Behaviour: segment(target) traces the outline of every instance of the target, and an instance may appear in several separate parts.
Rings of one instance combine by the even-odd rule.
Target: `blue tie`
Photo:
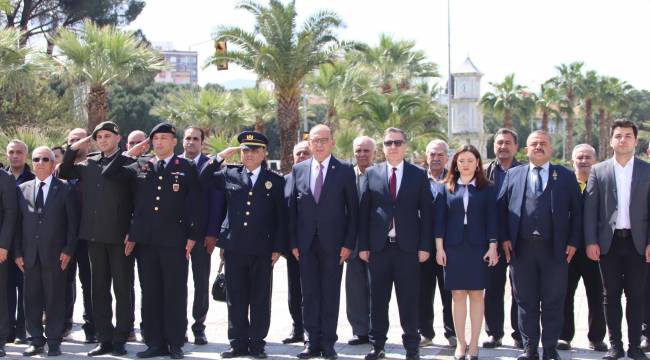
[[[537,179],[535,189],[535,196],[538,197],[542,195],[543,191],[543,183],[541,173],[542,169],[543,168],[538,166],[534,168],[537,174]]]

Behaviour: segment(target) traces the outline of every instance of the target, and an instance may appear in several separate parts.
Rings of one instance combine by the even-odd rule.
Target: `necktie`
[[[252,189],[253,185],[252,180],[253,173],[251,172],[247,172],[248,179],[248,183],[249,189]]]
[[[40,182],[35,202],[37,213],[41,213],[44,206],[44,199],[43,186],[47,183],[43,182]]]
[[[392,201],[395,201],[396,199],[396,170],[398,170],[394,167],[393,166],[389,184],[389,188]]]
[[[323,166],[319,162],[318,166],[319,172],[316,178],[314,189],[314,199],[318,205],[319,201],[322,189],[323,183]]]
[[[159,160],[157,163],[157,172],[160,173],[164,170],[165,166],[165,161],[163,160]]]
[[[536,171],[537,177],[535,189],[535,196],[538,197],[542,195],[543,191],[543,183],[542,179],[541,174],[542,167],[537,166],[533,169]]]

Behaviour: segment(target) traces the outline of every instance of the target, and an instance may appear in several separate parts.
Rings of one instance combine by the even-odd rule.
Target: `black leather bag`
[[[226,292],[225,275],[223,271],[224,262],[221,260],[219,267],[217,276],[213,284],[212,289],[212,296],[214,300],[224,302],[226,301]]]

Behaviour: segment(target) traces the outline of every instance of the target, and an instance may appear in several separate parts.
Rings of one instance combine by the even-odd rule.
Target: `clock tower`
[[[453,83],[453,96],[451,102],[451,115],[452,122],[451,129],[452,139],[459,144],[472,144],[478,149],[484,159],[486,155],[486,142],[483,125],[483,115],[479,106],[480,96],[480,82],[483,75],[468,57],[460,67],[452,73]]]

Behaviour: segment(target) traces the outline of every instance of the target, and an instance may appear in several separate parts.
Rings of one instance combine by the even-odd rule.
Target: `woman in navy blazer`
[[[436,241],[436,260],[444,269],[445,289],[451,290],[453,299],[453,317],[458,339],[454,359],[464,359],[466,355],[471,360],[478,359],[478,340],[481,329],[484,310],[483,293],[487,283],[487,267],[496,265],[498,261],[497,244],[497,211],[495,189],[485,176],[479,152],[473,145],[466,145],[458,149],[452,160],[451,167],[445,180],[445,190],[440,193],[435,203],[436,225],[435,233]],[[467,315],[467,300],[468,296],[470,304],[471,337],[468,351],[464,329]]]

